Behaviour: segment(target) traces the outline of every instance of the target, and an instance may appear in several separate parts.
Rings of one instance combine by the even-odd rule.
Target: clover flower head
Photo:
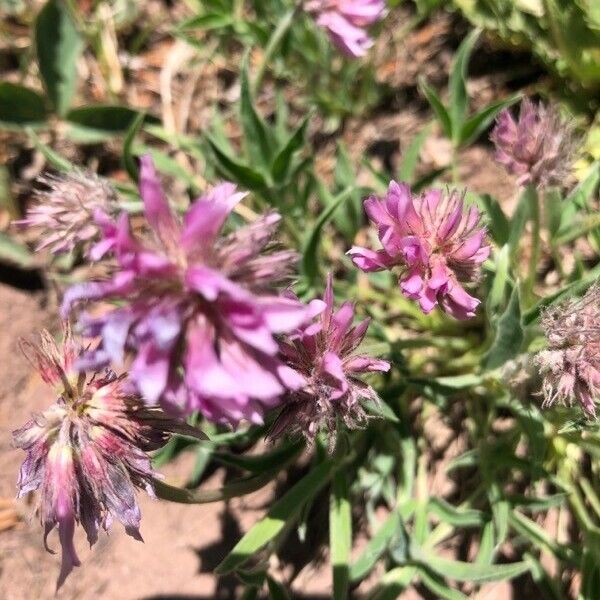
[[[576,149],[576,141],[573,124],[562,117],[557,107],[552,105],[546,106],[542,103],[536,104],[527,98],[522,101],[518,118],[514,118],[509,109],[504,109],[498,116],[491,138],[496,148],[496,160],[503,165],[509,173],[516,176],[518,185],[532,185],[542,188],[555,184],[560,184],[568,178]]]
[[[230,212],[246,194],[237,191],[232,183],[220,184],[193,203],[182,220],[170,209],[150,157],[141,160],[140,190],[151,235],[142,238],[132,235],[127,216],[123,214],[116,223],[104,223],[104,241],[113,254],[118,266],[112,277],[106,281],[85,283],[67,290],[62,311],[67,315],[79,302],[120,301],[98,317],[83,313],[80,322],[85,335],[102,337],[100,345],[86,357],[86,362],[95,366],[122,362],[126,351],[134,356],[130,376],[150,405],[159,402],[168,409],[185,414],[200,411],[210,420],[234,424],[242,420],[261,422],[264,410],[277,405],[284,391],[302,386],[303,378],[280,361],[275,336],[290,331],[312,317],[316,305],[308,306],[279,294],[276,287],[289,281],[297,254],[284,250],[274,250],[272,239],[281,216],[272,212],[226,235],[220,233]]]
[[[86,256],[93,260],[99,259],[103,253],[95,247],[101,236],[101,229],[94,216],[98,214],[113,215],[118,211],[117,194],[108,183],[90,171],[75,171],[61,175],[53,175],[47,174],[39,177],[38,182],[46,187],[37,191],[34,201],[27,211],[26,218],[15,223],[34,228],[39,232],[39,240],[35,249],[40,250],[46,248],[55,254],[66,253],[80,247]]]
[[[383,18],[386,11],[386,5],[384,0],[308,0],[305,4],[305,10],[315,16],[317,24],[328,32],[329,37],[337,48],[349,57],[363,57],[374,43],[368,34],[366,28]]]
[[[489,257],[490,249],[486,242],[486,229],[480,224],[481,216],[476,206],[465,207],[463,199],[457,192],[446,193],[438,189],[431,189],[418,196],[413,195],[409,186],[392,181],[384,198],[371,197],[364,201],[365,211],[372,223],[376,226],[383,249],[375,251],[360,247],[353,247],[348,253],[357,267],[366,272],[391,269],[397,266],[401,268],[400,289],[406,297],[417,300],[424,313],[429,313],[437,305],[457,319],[466,319],[474,316],[480,301],[467,293],[462,285],[478,280],[481,264]]]
[[[554,307],[547,309],[542,316],[541,323],[545,332],[548,348],[538,353],[533,361],[539,367],[543,377],[542,390],[544,398],[543,406],[551,406],[557,402],[572,406],[575,400],[589,416],[596,417],[596,401],[600,394],[600,283],[595,283],[580,300],[568,300]]]
[[[66,324],[62,348],[58,346],[48,331],[41,332],[41,345],[22,342],[22,349],[30,361],[39,371],[44,381],[54,388],[56,401],[42,413],[36,415],[13,434],[15,445],[28,453],[21,467],[18,485],[18,497],[39,489],[38,511],[44,530],[44,543],[48,552],[47,537],[56,526],[62,550],[62,564],[57,583],[59,588],[73,568],[80,565],[74,544],[75,525],[81,524],[91,546],[96,542],[100,528],[108,530],[114,517],[123,524],[128,534],[141,541],[139,530],[141,515],[136,499],[135,488],[142,488],[153,496],[153,479],[155,475],[147,452],[161,447],[169,438],[170,433],[181,433],[198,437],[200,432],[168,417],[158,408],[148,409],[124,378],[108,370],[89,374],[75,371],[74,363],[83,350],[73,339],[70,328]]]
[[[335,441],[338,421],[351,429],[360,425],[367,419],[360,400],[377,400],[377,395],[371,387],[360,379],[360,375],[373,372],[387,372],[391,366],[388,362],[355,352],[367,332],[369,318],[353,326],[354,306],[347,301],[335,312],[331,275],[329,275],[323,301],[325,307],[317,321],[301,326],[281,343],[281,351],[289,366],[303,375],[307,383],[300,389],[289,393],[282,411],[271,433],[271,437],[275,438],[285,433],[302,433],[311,442],[322,427],[328,431],[331,447]]]

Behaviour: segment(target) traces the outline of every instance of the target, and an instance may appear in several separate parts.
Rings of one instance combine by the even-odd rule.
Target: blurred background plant
[[[77,248],[63,257],[34,252],[35,232],[8,224],[26,210],[38,174],[47,169],[60,173],[81,165],[97,172],[115,187],[122,209],[139,214],[137,156],[150,152],[178,210],[183,211],[209,184],[225,177],[252,194],[234,214],[233,227],[272,207],[282,213],[282,241],[302,254],[296,292],[306,299],[322,294],[326,272],[334,273],[336,298],[357,301],[360,315],[373,317],[366,348],[393,363],[392,373],[372,378],[382,402],[367,407],[371,417],[366,428],[341,434],[333,455],[322,436],[311,449],[293,438],[269,447],[262,442],[271,424],[234,431],[192,418],[211,438],[206,443],[175,436],[154,458],[157,468],[192,454],[193,465],[182,481],[157,483],[159,496],[180,503],[207,503],[244,495],[276,482],[271,505],[217,567],[217,575],[236,574],[240,598],[284,598],[297,591],[297,576],[326,553],[331,597],[395,598],[411,586],[422,597],[459,599],[473,596],[491,582],[511,582],[514,597],[596,599],[600,578],[600,428],[576,407],[540,408],[541,383],[532,360],[545,343],[539,317],[545,308],[582,293],[600,276],[598,97],[598,16],[595,2],[483,0],[389,2],[389,16],[371,30],[377,41],[368,59],[356,62],[341,56],[299,3],[285,0],[79,1],[49,0],[45,2],[3,2],[0,49],[0,135],[2,140],[0,257],[4,282],[22,277],[46,289],[51,305],[67,284],[102,274],[106,264],[88,265]],[[358,273],[344,254],[353,243],[375,243],[376,235],[366,224],[361,201],[371,193],[383,194],[391,178],[410,183],[415,193],[433,186],[465,192],[465,201],[481,208],[494,247],[474,294],[483,301],[476,318],[458,323],[437,310],[427,316],[399,292],[392,273]],[[572,175],[545,189],[520,188],[495,165],[488,137],[495,117],[527,94],[555,98],[584,135]],[[227,474],[223,487],[205,489],[206,477],[219,468]],[[290,556],[290,543],[309,550],[307,556]],[[476,179],[492,165],[496,169],[486,181]],[[476,27],[473,31],[455,10],[457,6]]]

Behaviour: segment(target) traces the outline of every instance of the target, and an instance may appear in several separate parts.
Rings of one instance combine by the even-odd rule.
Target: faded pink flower
[[[458,319],[472,318],[480,301],[467,293],[462,284],[477,281],[481,264],[489,257],[490,249],[486,242],[486,229],[480,223],[480,213],[474,205],[466,209],[462,198],[456,191],[446,195],[440,189],[433,189],[414,197],[409,186],[391,181],[386,198],[369,197],[363,204],[370,220],[378,229],[378,235],[384,249],[375,251],[360,247],[353,247],[348,253],[357,267],[366,272],[390,269],[397,266],[401,267],[400,288],[405,296],[418,301],[423,312],[429,313],[438,303],[444,311]]]
[[[596,401],[600,395],[600,283],[595,283],[581,299],[577,300],[570,299],[557,306],[547,309],[540,320],[546,335],[548,349],[538,353],[535,358],[535,363],[540,369],[543,379],[542,390],[544,397],[544,406],[551,406],[557,402],[571,406],[575,400],[589,416],[596,416]]]
[[[114,300],[120,302],[99,316],[84,315],[80,321],[87,337],[101,336],[101,344],[86,359],[94,366],[122,362],[127,350],[134,356],[130,376],[148,403],[162,402],[163,406],[184,414],[200,411],[210,420],[236,424],[242,419],[260,423],[264,410],[276,406],[285,390],[301,387],[304,379],[280,361],[275,336],[292,330],[312,317],[317,306],[307,307],[298,301],[278,295],[277,288],[289,279],[296,261],[296,254],[288,251],[272,251],[272,238],[280,218],[279,214],[271,213],[224,236],[220,232],[231,210],[245,196],[230,183],[222,183],[193,203],[182,220],[170,209],[149,156],[141,160],[140,191],[153,236],[141,239],[132,236],[126,214],[118,222],[104,224],[104,240],[114,254],[119,267],[110,280],[77,285],[66,292],[62,312],[67,315],[75,303],[82,301]]]
[[[554,184],[562,184],[568,178],[573,161],[576,144],[573,124],[562,118],[557,107],[551,105],[547,107],[541,102],[537,105],[527,98],[522,101],[518,120],[514,119],[509,109],[505,109],[498,115],[491,139],[496,147],[496,160],[505,166],[509,173],[516,176],[518,185],[531,184],[542,188]]]
[[[102,256],[94,247],[101,237],[101,228],[94,218],[98,212],[114,216],[119,210],[116,193],[110,185],[93,173],[85,171],[75,171],[60,175],[45,175],[38,178],[38,182],[44,185],[46,189],[37,191],[34,202],[27,211],[26,218],[15,223],[35,228],[39,231],[39,241],[36,246],[36,250],[47,248],[54,254],[67,253],[79,247],[90,259],[96,260]]]
[[[354,306],[347,301],[334,313],[334,301],[331,275],[329,275],[323,301],[326,306],[317,321],[303,326],[286,338],[281,345],[281,351],[289,366],[307,378],[305,386],[289,394],[282,412],[270,435],[274,438],[286,433],[302,433],[309,441],[313,440],[320,428],[324,427],[330,433],[330,442],[333,443],[339,420],[349,428],[357,427],[367,419],[360,400],[378,400],[375,391],[358,377],[363,374],[374,372],[387,372],[391,366],[388,362],[355,352],[367,332],[369,318],[353,326]]]
[[[363,57],[374,42],[366,32],[366,28],[383,18],[386,11],[386,5],[384,0],[308,0],[305,4],[305,10],[316,16],[316,23],[327,31],[333,43],[345,54],[352,57]]]
[[[73,366],[83,349],[74,341],[67,324],[61,349],[47,331],[42,331],[40,347],[23,341],[22,350],[40,373],[44,381],[53,387],[57,398],[55,403],[13,433],[15,445],[28,453],[21,467],[18,485],[18,497],[34,490],[40,490],[38,510],[44,530],[44,543],[48,552],[47,537],[56,526],[62,550],[62,565],[56,587],[60,587],[73,568],[80,565],[74,544],[75,524],[81,524],[91,546],[96,542],[100,527],[108,531],[114,516],[123,524],[128,534],[139,540],[140,512],[135,495],[136,488],[144,489],[152,496],[154,472],[147,452],[165,444],[172,432],[199,437],[204,435],[186,424],[169,418],[158,408],[147,409],[138,395],[133,393],[124,379],[107,370],[90,374],[78,373]]]

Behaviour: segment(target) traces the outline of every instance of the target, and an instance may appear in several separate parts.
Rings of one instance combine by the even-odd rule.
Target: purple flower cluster
[[[353,327],[354,307],[350,302],[346,302],[334,312],[333,281],[329,275],[323,300],[325,307],[317,321],[301,326],[281,343],[281,350],[289,366],[303,375],[307,383],[300,389],[291,393],[270,435],[276,437],[287,432],[299,432],[312,441],[322,426],[329,432],[330,445],[334,443],[338,420],[351,429],[363,423],[366,417],[360,400],[378,400],[372,387],[359,379],[360,374],[389,371],[389,362],[355,352],[365,337],[370,322],[367,318]]]
[[[34,228],[40,237],[36,250],[48,249],[55,254],[67,253],[79,247],[92,261],[101,257],[94,247],[101,237],[100,227],[94,217],[99,213],[113,217],[118,211],[117,195],[110,185],[93,173],[84,171],[75,171],[60,176],[50,175],[41,176],[37,182],[46,187],[37,191],[34,201],[27,211],[26,218],[15,223]]]
[[[279,295],[276,288],[289,278],[296,260],[296,254],[284,250],[272,251],[272,237],[280,217],[273,212],[225,236],[220,233],[230,212],[245,195],[228,182],[219,185],[194,202],[182,220],[170,209],[150,157],[141,160],[140,190],[152,236],[140,239],[132,234],[127,216],[123,214],[117,223],[107,222],[104,227],[104,239],[119,267],[108,281],[85,283],[71,288],[65,295],[62,311],[65,316],[83,301],[118,301],[99,315],[84,314],[80,320],[85,336],[101,338],[101,344],[84,358],[83,364],[96,367],[113,363],[122,364],[126,350],[135,356],[129,375],[149,404],[161,403],[173,412],[184,414],[200,411],[210,420],[235,424],[243,419],[256,423],[261,422],[264,410],[277,406],[284,391],[300,388],[305,382],[301,376],[282,362],[275,336],[289,332],[314,315],[317,305],[305,306],[297,300]]]
[[[538,353],[535,358],[535,363],[540,369],[543,379],[542,389],[545,406],[551,406],[557,402],[571,406],[575,400],[588,416],[596,417],[596,402],[600,396],[600,283],[595,283],[580,300],[568,300],[557,306],[546,310],[542,317],[541,321],[546,337],[548,348]]]
[[[135,494],[136,488],[143,489],[152,495],[154,472],[147,452],[159,448],[167,442],[171,432],[200,437],[200,432],[178,420],[169,419],[159,408],[147,408],[125,379],[108,370],[87,374],[75,370],[75,363],[83,350],[74,340],[67,324],[61,349],[47,331],[42,332],[40,346],[23,342],[22,348],[28,358],[55,392],[57,401],[41,414],[36,415],[13,434],[15,445],[26,451],[27,456],[21,468],[18,484],[18,497],[34,490],[40,490],[38,510],[44,530],[44,542],[47,550],[51,552],[45,539],[56,526],[62,550],[62,564],[57,586],[60,587],[73,568],[80,565],[73,541],[76,523],[81,524],[91,546],[97,541],[99,529],[109,529],[113,517],[117,518],[133,538],[141,540],[139,529],[141,516]]]
[[[380,20],[384,17],[386,10],[385,0],[308,0],[305,4],[305,10],[315,16],[317,24],[326,30],[335,46],[348,56],[353,57],[363,57],[374,43],[368,34],[366,28]]]
[[[357,267],[367,272],[391,269],[397,266],[401,267],[400,288],[405,297],[417,300],[423,312],[428,313],[437,305],[458,320],[473,317],[480,302],[465,291],[462,284],[477,281],[481,264],[489,257],[490,249],[486,242],[486,228],[480,225],[481,215],[475,206],[465,208],[463,200],[458,193],[444,194],[441,190],[432,189],[418,196],[413,195],[408,185],[391,181],[386,198],[369,197],[364,204],[369,219],[376,226],[383,249],[376,251],[360,247],[353,247],[348,253]]]
[[[557,107],[553,106],[546,106],[540,102],[538,106],[529,99],[524,99],[521,104],[518,120],[514,119],[509,109],[503,110],[498,116],[491,138],[496,147],[496,160],[504,166],[509,173],[516,176],[518,185],[531,184],[542,188],[555,184],[562,184],[568,178],[573,161],[575,146],[575,139],[573,125],[561,117]]]

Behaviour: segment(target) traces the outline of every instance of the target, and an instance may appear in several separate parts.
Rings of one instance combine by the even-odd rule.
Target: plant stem
[[[531,251],[529,262],[528,274],[524,286],[524,296],[528,301],[533,294],[540,256],[541,242],[541,224],[539,200],[538,194],[534,186],[529,185],[525,193],[527,194],[529,205],[530,217],[532,224]]]
[[[256,94],[260,88],[266,71],[267,66],[273,57],[290,27],[295,17],[301,6],[300,2],[297,4],[284,15],[277,25],[270,38],[263,55],[262,60],[258,68],[252,85],[253,93]]]

